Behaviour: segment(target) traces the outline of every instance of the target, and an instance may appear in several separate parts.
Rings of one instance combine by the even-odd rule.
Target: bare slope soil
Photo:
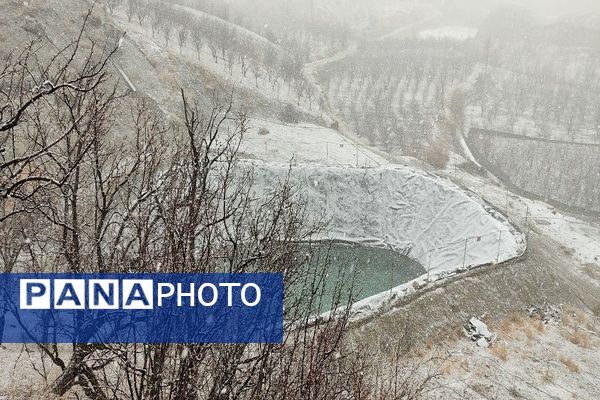
[[[487,267],[449,281],[444,285],[417,295],[399,307],[365,323],[355,326],[349,343],[372,357],[382,380],[396,365],[389,359],[397,348],[407,349],[401,365],[407,375],[417,368],[416,381],[429,374],[439,374],[429,385],[424,399],[564,399],[569,398],[594,399],[599,397],[597,371],[600,365],[599,340],[600,286],[573,266],[578,263],[556,242],[535,233],[530,238],[528,253],[522,259],[501,265]],[[481,348],[464,336],[462,325],[473,316],[483,319],[496,337],[490,348]],[[562,311],[562,321],[545,324],[537,319],[531,319],[525,309],[534,305],[540,307],[550,305]]]
[[[490,348],[479,347],[456,332],[456,338],[440,343],[441,347],[431,344],[431,350],[417,351],[411,359],[418,363],[419,357],[440,356],[445,360],[439,364],[439,376],[426,398],[435,399],[554,399],[597,399],[600,395],[597,371],[600,366],[598,329],[600,320],[582,310],[568,306],[552,308],[552,320],[534,314],[531,318],[527,312],[515,312],[504,318],[489,321],[488,327],[497,337]]]
[[[562,249],[559,244],[534,232],[530,237],[528,252],[523,258],[500,265],[487,267],[450,280],[443,286],[410,299],[403,305],[357,328],[355,332],[361,343],[371,346],[375,352],[389,339],[402,337],[408,328],[416,341],[436,340],[450,333],[458,328],[472,316],[486,315],[494,319],[500,319],[531,305],[558,304],[570,305],[585,310],[589,313],[600,312],[600,287],[574,267],[576,261]]]

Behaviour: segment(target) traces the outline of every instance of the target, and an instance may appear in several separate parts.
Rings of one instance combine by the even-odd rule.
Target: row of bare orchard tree
[[[142,22],[147,19],[153,20],[157,28],[159,24],[155,19],[163,17],[156,14],[157,9],[168,10],[168,4],[183,6],[211,16],[215,19],[234,24],[279,45],[283,48],[304,58],[304,62],[310,57],[315,57],[324,50],[329,53],[336,51],[345,46],[349,40],[350,29],[345,22],[334,20],[329,16],[314,12],[306,12],[306,5],[298,4],[275,4],[270,1],[249,0],[232,3],[214,0],[103,0],[106,7],[113,14],[121,10],[126,13],[129,20],[136,19]],[[268,18],[266,14],[279,16],[281,18]],[[295,18],[290,18],[291,13],[298,14]],[[294,7],[299,8],[291,12]]]
[[[235,68],[244,78],[252,77],[256,87],[263,86],[270,87],[271,91],[279,93],[283,84],[292,90],[297,99],[298,106],[304,98],[311,109],[317,96],[312,85],[308,83],[303,74],[303,63],[308,59],[310,51],[307,41],[297,41],[292,38],[286,41],[285,45],[270,41],[239,26],[200,11],[194,13],[194,9],[185,8],[179,5],[159,0],[129,0],[125,2],[111,2],[110,13],[124,12],[129,22],[135,21],[141,26],[147,28],[155,39],[161,39],[165,46],[177,45],[181,54],[187,47],[194,50],[198,59],[206,48],[215,64],[222,64],[231,77]]]
[[[319,324],[310,323],[315,312],[324,311],[319,305],[325,286],[326,257],[307,264],[306,247],[299,248],[298,242],[309,240],[323,225],[317,221],[309,225],[304,202],[287,180],[265,196],[254,196],[252,171],[240,167],[236,154],[247,125],[246,115],[227,99],[214,95],[214,108],[203,111],[181,93],[181,127],[162,120],[141,96],[123,92],[112,77],[111,53],[96,54],[83,25],[79,36],[50,57],[42,57],[44,43],[36,42],[9,55],[0,69],[0,262],[2,272],[266,272],[284,272],[286,288],[294,287],[295,296],[286,291],[284,341],[280,344],[241,344],[221,345],[199,344],[113,344],[60,346],[52,343],[25,347],[33,358],[32,368],[44,376],[54,394],[61,395],[74,390],[91,399],[316,399],[417,398],[437,373],[403,375],[399,356],[406,348],[400,347],[392,361],[373,360],[346,340],[349,330],[349,306],[353,298],[342,298],[340,278],[334,298],[335,311],[322,318]]]
[[[547,137],[572,141],[597,142],[600,138],[600,57],[591,50],[576,48],[565,51],[564,47],[516,40],[510,43],[478,37],[460,42],[453,40],[424,38],[408,36],[400,39],[363,42],[353,55],[325,66],[319,72],[319,80],[334,110],[349,124],[353,131],[388,150],[399,148],[403,151],[416,153],[435,144],[440,121],[461,114],[463,122],[456,129],[464,128],[465,123],[471,126],[537,137]]]
[[[484,63],[474,76],[471,98],[471,102],[475,112],[474,116],[482,118],[487,128],[532,136],[549,137],[555,132],[555,138],[573,141],[581,141],[582,134],[586,141],[600,139],[600,103],[598,96],[600,89],[599,56],[593,49],[569,48],[562,46],[543,45],[525,40],[509,43],[487,40],[480,43],[481,59]]]
[[[455,48],[453,43],[448,41],[429,41],[412,38],[406,38],[398,41],[364,42],[357,52],[350,57],[333,63],[323,68],[319,73],[319,79],[334,109],[350,124],[353,131],[389,151],[398,147],[418,153],[421,149],[439,145],[436,130],[445,116],[447,108],[464,108],[464,95],[456,90],[467,78],[471,72],[475,62],[473,55]],[[463,114],[464,110],[457,109],[458,114]]]

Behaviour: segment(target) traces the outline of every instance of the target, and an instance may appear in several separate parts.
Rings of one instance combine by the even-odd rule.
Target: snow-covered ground
[[[470,27],[464,26],[447,26],[443,27],[427,30],[420,31],[417,36],[422,39],[452,39],[462,41],[473,38],[477,35],[478,29]]]
[[[465,113],[472,127],[498,131],[533,137],[567,141],[573,141],[581,143],[598,143],[599,138],[596,131],[587,127],[582,127],[575,132],[570,133],[565,130],[564,126],[555,124],[551,119],[548,118],[546,127],[538,125],[529,115],[524,115],[520,116],[512,123],[507,115],[499,115],[491,122],[481,116],[481,107],[473,105],[468,105],[466,109]]]
[[[597,349],[599,345],[597,319],[578,311],[563,312],[563,320],[557,323],[544,324],[539,319],[531,319],[524,313],[515,314],[504,320],[492,324],[491,329],[497,336],[497,341],[489,348],[482,348],[463,338],[449,345],[445,353],[449,355],[441,367],[441,380],[435,383],[439,386],[436,395],[441,399],[561,399],[600,399],[600,388],[597,383],[600,360]]]
[[[528,200],[524,204],[529,206],[529,211],[531,215],[530,222],[534,229],[542,232],[546,235],[563,244],[566,252],[572,252],[583,265],[588,264],[595,264],[600,269],[600,227],[581,220],[575,217],[564,215],[559,212],[552,207],[540,202]],[[516,201],[513,207],[519,207],[523,202]]]
[[[285,124],[263,119],[252,119],[249,130],[245,136],[240,150],[242,154],[259,159],[278,162],[311,163],[326,165],[332,165],[362,167],[373,167],[388,164],[388,161],[365,146],[353,143],[336,131],[332,129],[311,124]],[[264,134],[259,134],[260,129],[266,129],[268,133]]]
[[[461,162],[456,157],[444,173],[457,182],[482,196],[485,200],[506,212],[514,222],[518,223],[522,230],[533,229],[545,235],[562,244],[566,252],[573,253],[582,266],[593,263],[600,269],[600,225],[569,215],[543,202],[529,199],[514,195],[506,189],[483,178],[469,174],[454,166]]]

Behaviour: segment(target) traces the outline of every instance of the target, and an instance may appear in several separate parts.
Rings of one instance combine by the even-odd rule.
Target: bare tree
[[[99,87],[107,81],[108,75],[106,69],[108,61],[115,49],[100,55],[93,41],[88,45],[89,51],[82,50],[85,26],[92,10],[86,16],[78,37],[58,51],[45,66],[35,55],[42,44],[34,42],[17,54],[13,53],[6,61],[0,73],[0,94],[2,106],[0,112],[0,223],[17,214],[30,212],[36,204],[36,198],[45,196],[53,190],[61,189],[69,178],[76,170],[80,159],[67,166],[57,165],[55,155],[73,136],[78,136],[81,124],[87,117],[83,108],[68,110],[74,115],[69,122],[57,119],[69,98],[94,98]],[[47,118],[55,118],[55,125],[48,125]],[[81,151],[90,150],[87,143]]]
[[[218,62],[218,48],[217,44],[213,41],[209,41],[208,44],[210,51],[216,65]]]
[[[161,3],[157,0],[152,0],[152,7],[150,13],[150,23],[153,39],[157,32],[159,34],[162,23],[162,11],[160,5]]]
[[[136,16],[140,7],[140,5],[139,0],[127,0],[126,14],[129,22]]]
[[[297,105],[300,106],[300,103],[301,99],[305,94],[308,87],[306,80],[302,78],[304,77],[300,77],[294,80],[294,89],[296,93],[297,101]]]
[[[312,395],[331,398],[356,370],[343,364],[337,355],[348,327],[349,308],[338,306],[352,303],[351,291],[345,292],[340,282],[333,293],[333,304],[323,304],[327,259],[309,265],[301,254],[311,250],[300,242],[310,239],[321,224],[309,224],[304,204],[289,179],[284,179],[279,187],[266,194],[255,193],[253,170],[241,164],[236,154],[247,125],[245,114],[234,110],[230,98],[223,103],[217,100],[210,112],[204,113],[182,95],[184,127],[181,135],[161,123],[144,101],[132,108],[133,139],[117,143],[108,140],[110,108],[94,101],[86,111],[94,113],[85,130],[91,148],[82,156],[79,144],[60,153],[60,164],[67,165],[81,157],[85,160],[69,178],[66,188],[45,201],[48,215],[53,215],[48,234],[61,237],[54,265],[66,265],[65,271],[76,272],[151,272],[284,272],[287,286],[285,341],[279,345],[87,345],[74,345],[70,354],[62,354],[54,345],[38,344],[43,355],[63,371],[52,383],[54,394],[63,395],[77,384],[90,399],[127,398],[133,399],[268,398],[299,398]],[[332,307],[336,309],[316,325],[312,323],[314,314]]]
[[[449,113],[449,117],[454,124],[455,127],[461,132],[463,132],[465,124],[465,95],[463,91],[456,88],[452,93],[450,99],[448,107]]]
[[[122,0],[105,0],[105,5],[110,14],[113,15],[117,10],[120,6],[122,2]]]
[[[260,78],[262,75],[262,70],[261,65],[259,61],[255,59],[255,60],[252,61],[251,66],[251,71],[255,79],[255,87],[258,88],[258,82]]]
[[[165,46],[168,46],[170,41],[172,29],[172,23],[169,18],[166,18],[166,19],[163,23],[161,28],[164,40],[165,40]]]
[[[140,26],[143,26],[143,24],[146,19],[150,14],[150,8],[149,10],[150,3],[146,0],[139,0],[139,1],[136,13],[137,19]]]
[[[227,52],[227,55],[226,59],[228,71],[230,76],[233,74],[233,68],[235,64],[236,56],[236,52],[234,48],[230,48]]]
[[[181,27],[177,30],[177,39],[179,47],[179,51],[181,55],[184,46],[186,45],[188,36],[188,32],[187,28],[185,26]]]
[[[200,59],[201,52],[203,47],[204,40],[201,28],[199,26],[195,26],[192,30],[191,33],[191,37],[192,43],[193,43],[197,53],[197,58]]]
[[[240,65],[240,70],[245,78],[250,67],[249,64],[250,59],[249,54],[249,49],[250,45],[246,39],[240,38],[236,47],[237,55]]]

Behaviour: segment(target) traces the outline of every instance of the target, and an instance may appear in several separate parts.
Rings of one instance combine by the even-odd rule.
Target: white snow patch
[[[250,155],[263,160],[279,162],[316,163],[326,165],[373,167],[388,164],[387,160],[373,152],[366,146],[353,143],[333,129],[306,123],[300,124],[285,124],[263,119],[253,119],[245,136],[240,150],[242,154]],[[262,135],[258,133],[263,127],[270,133]]]
[[[465,333],[472,341],[476,342],[477,346],[487,348],[494,339],[494,335],[489,330],[486,324],[480,320],[474,317],[473,316],[465,326]]]
[[[478,33],[478,29],[472,27],[460,26],[444,26],[446,27],[435,28],[437,29],[424,30],[418,33],[418,37],[422,39],[452,39],[462,41],[470,39],[475,37]]]

